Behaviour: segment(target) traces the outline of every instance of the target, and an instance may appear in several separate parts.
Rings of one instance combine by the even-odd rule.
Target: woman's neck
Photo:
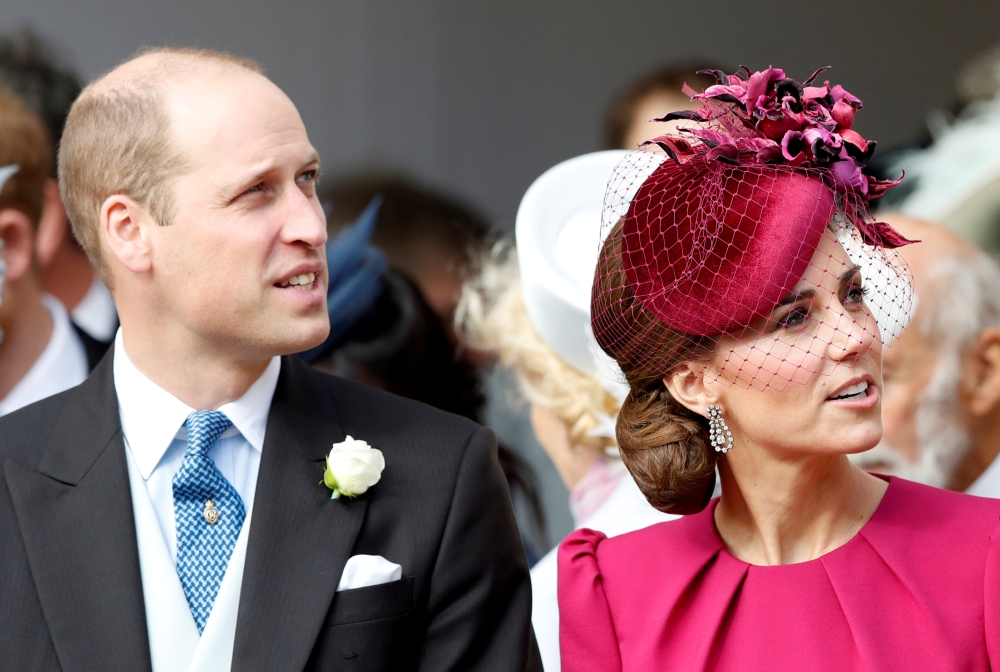
[[[850,463],[845,455],[810,455],[779,458],[760,448],[745,446],[742,456],[735,450],[719,462],[723,496],[715,510],[715,523],[729,551],[739,559],[754,565],[784,565],[813,560],[849,541],[873,515],[887,488],[886,482],[862,471]]]

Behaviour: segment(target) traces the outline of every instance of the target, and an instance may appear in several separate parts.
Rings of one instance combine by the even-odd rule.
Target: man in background
[[[353,222],[377,195],[382,198],[371,243],[384,252],[390,264],[414,279],[425,299],[453,339],[453,316],[470,261],[470,254],[481,247],[491,228],[487,218],[462,202],[403,177],[387,173],[374,173],[334,181],[323,186],[321,198],[327,211],[329,231],[332,237],[346,224]]]
[[[699,71],[714,69],[709,65],[692,62],[666,66],[654,71],[631,83],[613,99],[606,112],[604,124],[604,140],[606,149],[622,149],[633,150],[643,141],[662,135],[684,125],[684,121],[654,122],[650,121],[673,111],[693,109],[700,106],[682,92],[685,82],[698,92],[717,83],[711,75],[699,74]]]
[[[916,315],[900,338],[883,351],[884,390],[882,408],[884,434],[881,444],[853,459],[865,468],[980,496],[1000,497],[1000,358],[1000,269],[992,259],[943,227],[895,214],[882,217],[907,238],[923,241],[899,249],[913,276],[916,296]]]
[[[87,353],[82,336],[73,327],[63,304],[43,290],[41,274],[36,259],[36,244],[40,222],[46,218],[51,201],[46,198],[50,177],[51,150],[42,123],[17,99],[0,90],[0,166],[16,165],[17,169],[0,190],[0,238],[3,242],[2,257],[6,267],[0,306],[0,325],[3,335],[0,345],[0,416],[77,385],[85,379],[89,370]]]
[[[59,299],[70,313],[73,323],[106,349],[113,338],[118,325],[118,318],[112,298],[83,251],[71,233],[55,177],[55,156],[70,107],[81,91],[80,79],[69,69],[60,64],[49,46],[32,30],[23,29],[0,38],[0,84],[10,93],[18,97],[45,125],[51,145],[51,172],[45,185],[45,203],[44,214],[37,226],[36,256],[42,272],[44,290]]]

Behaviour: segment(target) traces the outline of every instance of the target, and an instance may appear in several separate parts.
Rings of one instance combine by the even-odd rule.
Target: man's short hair
[[[994,259],[977,249],[964,253],[947,255],[933,261],[928,269],[924,284],[929,289],[917,298],[924,309],[918,312],[916,325],[924,336],[941,350],[951,346],[958,352],[963,351],[987,327],[1000,328],[1000,267]]]
[[[119,82],[104,83],[106,75],[87,86],[70,110],[59,151],[59,180],[62,196],[75,236],[107,284],[110,280],[107,267],[101,254],[99,232],[100,210],[105,200],[113,194],[123,194],[145,206],[160,225],[169,225],[173,212],[172,181],[186,169],[186,158],[175,145],[170,133],[171,122],[163,99],[169,83],[205,65],[235,67],[263,75],[263,67],[251,60],[212,50],[188,48],[155,48],[139,52],[125,63],[144,56],[162,55],[164,62],[142,74],[138,74]]]
[[[38,225],[44,204],[46,184],[51,172],[51,151],[49,139],[43,124],[19,99],[4,90],[0,90],[0,166],[16,164],[20,169],[7,181],[0,193],[0,210],[15,209],[26,215],[34,226]]]
[[[644,100],[656,93],[667,93],[683,96],[682,89],[685,82],[697,91],[717,83],[711,75],[697,74],[703,70],[715,70],[716,66],[695,62],[689,62],[665,66],[647,74],[631,83],[613,99],[606,112],[604,122],[604,140],[606,149],[621,149],[638,108]]]
[[[45,125],[52,146],[51,177],[55,176],[55,149],[59,144],[66,119],[73,102],[81,92],[82,86],[77,75],[57,58],[55,51],[43,38],[30,28],[22,28],[0,37],[0,84],[9,92],[19,97],[24,103]]]

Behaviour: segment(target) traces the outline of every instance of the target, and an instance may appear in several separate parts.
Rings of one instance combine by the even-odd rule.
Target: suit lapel
[[[313,380],[298,358],[285,357],[269,415],[257,485],[241,594],[233,658],[232,670],[278,672],[304,669],[333,598],[335,589],[366,514],[367,499],[329,501],[329,491],[322,485],[323,459],[333,443],[345,437],[327,390]]]
[[[84,384],[71,391],[41,452],[37,470],[8,461],[3,467],[41,605],[63,671],[91,670],[125,670],[146,671],[151,669],[137,545],[128,474],[112,372],[112,357],[107,357]]]

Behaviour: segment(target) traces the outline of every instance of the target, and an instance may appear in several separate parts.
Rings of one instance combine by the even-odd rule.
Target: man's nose
[[[286,200],[282,233],[286,243],[292,244],[301,243],[313,248],[319,248],[326,244],[327,238],[326,222],[321,207],[315,199],[305,194],[299,188],[294,188]]]

